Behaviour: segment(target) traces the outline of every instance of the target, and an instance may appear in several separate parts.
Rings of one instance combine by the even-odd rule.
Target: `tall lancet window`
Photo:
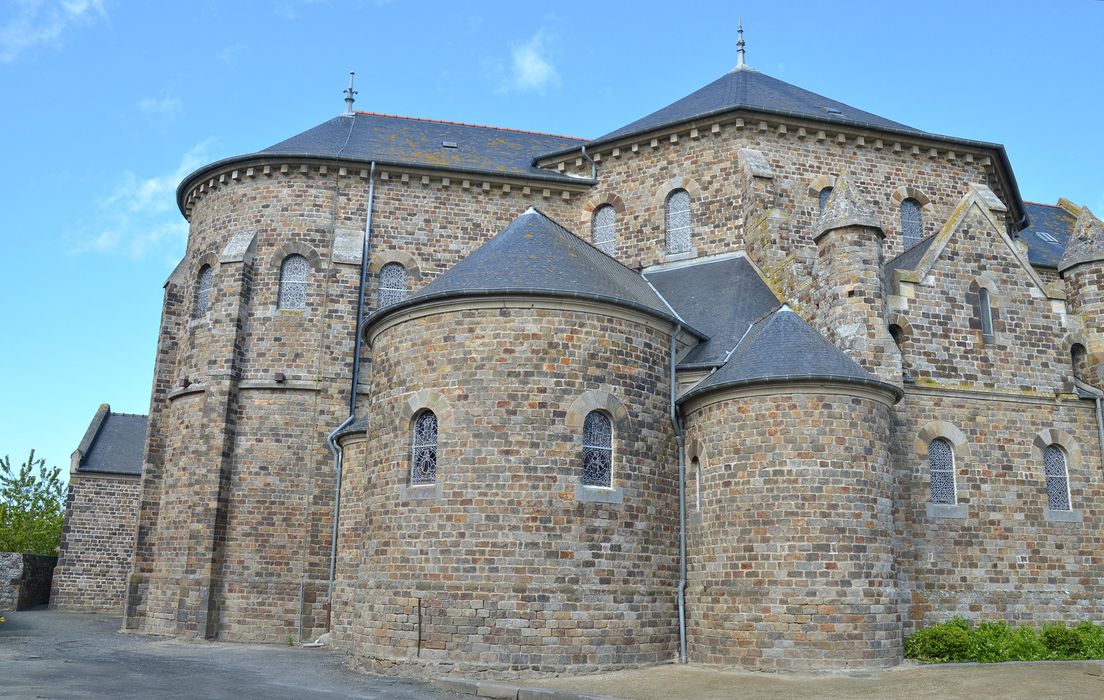
[[[833,190],[833,188],[829,186],[821,189],[818,195],[818,203],[820,210],[823,210],[826,206]]]
[[[909,198],[902,201],[900,207],[901,229],[904,249],[909,249],[921,240],[923,236],[923,232],[920,203],[916,200]]]
[[[669,194],[666,201],[665,221],[666,229],[666,245],[668,254],[677,254],[691,251],[692,237],[692,231],[689,193],[683,189],[676,189]]]
[[[429,410],[424,410],[415,416],[412,426],[412,437],[410,481],[411,485],[430,484],[435,483],[437,472],[438,422],[435,414]]]
[[[592,219],[592,242],[595,247],[609,255],[614,256],[616,249],[616,212],[612,205],[607,204],[599,207],[595,210]]]
[[[213,270],[210,265],[204,265],[201,269],[198,277],[195,295],[195,316],[201,316],[206,315],[209,309],[211,293],[213,286]]]
[[[589,486],[610,487],[612,483],[612,423],[607,415],[599,411],[591,411],[585,418],[583,429],[583,468],[582,483]]]
[[[310,266],[306,258],[301,255],[293,254],[285,258],[281,266],[278,305],[278,309],[306,309],[306,304],[308,277]]]
[[[930,483],[930,502],[936,504],[953,504],[957,503],[954,456],[952,443],[944,438],[936,438],[930,442],[928,448]]]
[[[1061,448],[1056,445],[1049,445],[1044,452],[1044,465],[1048,499],[1048,509],[1053,510],[1071,510],[1071,502],[1068,473],[1065,455]]]
[[[408,276],[406,270],[401,263],[394,262],[383,265],[380,270],[378,307],[382,308],[404,300],[407,296],[407,284]]]
[[[979,304],[980,324],[985,340],[990,340],[993,335],[993,326],[991,300],[989,290],[982,288],[979,291]]]

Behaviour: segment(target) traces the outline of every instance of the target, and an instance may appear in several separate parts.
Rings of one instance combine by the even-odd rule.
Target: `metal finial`
[[[349,87],[344,91],[346,107],[345,114],[353,114],[353,105],[355,101],[355,96],[358,92],[354,88],[355,71],[350,71]]]
[[[742,16],[739,20],[738,29],[738,39],[737,43],[738,55],[738,59],[737,68],[744,67],[745,65],[745,42],[743,37]]]

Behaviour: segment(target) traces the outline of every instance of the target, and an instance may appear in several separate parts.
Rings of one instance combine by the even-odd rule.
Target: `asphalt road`
[[[460,699],[464,697],[422,682],[356,673],[342,666],[342,654],[333,650],[207,642],[190,642],[119,632],[118,616],[76,614],[43,610],[3,613],[7,621],[0,625],[0,698],[204,698],[241,700],[255,698],[271,700],[314,698],[364,698],[390,700]]]

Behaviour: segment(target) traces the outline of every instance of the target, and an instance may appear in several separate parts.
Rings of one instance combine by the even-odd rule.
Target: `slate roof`
[[[1042,267],[1057,268],[1075,224],[1077,217],[1062,207],[1029,202],[1024,202],[1028,220],[1028,226],[1020,231],[1021,238],[1028,245],[1028,257],[1031,264]],[[1057,239],[1058,243],[1049,242],[1038,234],[1045,233]]]
[[[710,115],[740,109],[788,115],[839,124],[924,134],[924,132],[803,89],[751,69],[734,69],[695,92],[648,115],[595,140],[601,142],[636,134]]]
[[[679,364],[681,369],[708,368],[718,366],[747,330],[749,325],[779,304],[774,294],[763,282],[745,257],[732,257],[645,273],[646,278],[687,323],[709,335],[708,339],[691,349]]]
[[[362,112],[355,112],[351,115],[341,115],[261,151],[257,155],[315,156],[367,162],[372,161],[500,175],[512,175],[556,181],[579,180],[570,176],[534,167],[534,158],[545,152],[578,146],[585,143],[583,139],[502,128]],[[444,147],[444,143],[456,144],[455,148]]]
[[[771,382],[794,381],[833,381],[869,385],[888,389],[901,396],[900,390],[875,378],[810,326],[787,306],[783,306],[759,320],[752,326],[725,364],[680,398],[680,402],[722,388]]]
[[[886,280],[890,279],[892,272],[897,269],[908,270],[913,270],[926,253],[935,239],[937,234],[932,235],[920,241],[891,260],[884,265],[885,275]]]
[[[641,275],[600,251],[536,209],[530,208],[499,233],[460,261],[448,271],[404,301],[374,311],[365,322],[366,326],[395,311],[433,299],[470,296],[482,296],[506,294],[575,297],[611,302],[640,310],[676,322],[678,318]],[[700,331],[690,327],[690,333],[705,337]]]
[[[79,455],[78,473],[95,473],[141,475],[147,422],[147,415],[112,413],[108,404],[102,404],[92,421],[77,451]]]

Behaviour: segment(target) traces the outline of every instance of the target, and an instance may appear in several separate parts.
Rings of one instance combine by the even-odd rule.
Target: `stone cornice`
[[[800,394],[814,394],[864,398],[879,402],[891,408],[897,403],[897,396],[888,384],[885,388],[871,384],[859,384],[830,381],[766,381],[762,383],[724,388],[692,397],[681,404],[681,409],[686,416],[714,404],[746,397]]]
[[[182,183],[178,193],[178,205],[185,218],[189,219],[196,203],[217,189],[260,178],[303,176],[358,179],[367,182],[370,172],[368,163],[320,158],[280,156],[266,157],[235,158],[221,166],[213,166],[200,177],[193,176]],[[526,196],[538,195],[546,199],[554,198],[569,199],[575,193],[588,191],[594,184],[588,179],[580,178],[578,182],[532,178],[516,175],[503,175],[398,164],[378,164],[377,169],[378,182],[418,183],[422,185],[499,194],[506,196],[514,193]]]

